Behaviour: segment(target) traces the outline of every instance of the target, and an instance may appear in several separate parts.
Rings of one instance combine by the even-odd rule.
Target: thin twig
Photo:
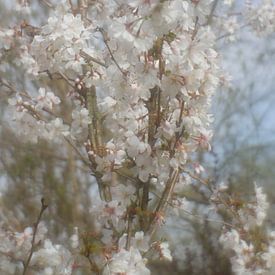
[[[119,70],[123,75],[124,76],[125,76],[126,78],[127,74],[120,66],[117,62],[109,46],[107,39],[106,32],[105,33],[104,29],[99,27],[98,29],[97,27],[98,30],[102,35],[104,43],[106,46],[111,57],[111,58]]]
[[[13,85],[8,82],[4,81],[1,77],[0,80],[0,85],[3,86],[7,87],[12,93],[17,93],[16,89]]]
[[[131,245],[131,235],[132,221],[132,217],[131,210],[129,214],[128,212],[128,217],[127,221],[128,219],[127,230],[127,235],[126,246],[126,250],[129,250]]]
[[[214,194],[214,192],[209,185],[209,182],[206,181],[197,176],[190,173],[189,171],[184,170],[181,172],[183,172],[187,174],[194,179],[206,186],[207,186],[209,191],[213,194]],[[234,217],[240,222],[240,218],[239,217],[232,209],[224,199],[219,195],[218,194],[218,198],[221,204],[223,204],[229,211],[230,212],[231,212]]]
[[[199,23],[198,24],[199,20],[199,18],[197,15],[195,21],[195,25],[191,38],[193,41],[198,31]]]
[[[42,216],[44,212],[47,209],[48,205],[44,203],[46,202],[45,201],[43,197],[41,200],[41,209],[38,217],[36,223],[35,221],[33,235],[31,243],[31,249],[28,257],[26,263],[25,261],[24,266],[23,273],[21,274],[25,275],[28,269],[32,256],[34,252],[35,246],[35,238],[38,230],[38,226],[41,220]]]
[[[86,165],[89,167],[90,167],[89,161],[83,156],[82,155],[81,153],[78,149],[73,143],[70,139],[64,136],[65,141],[71,146],[80,158],[84,163]]]
[[[156,218],[158,213],[160,213],[164,211],[173,193],[174,188],[178,180],[179,176],[179,170],[177,169],[173,169],[170,174],[170,177],[167,183],[157,206],[154,212],[154,215],[150,223],[149,230],[150,235],[153,236],[154,232],[155,232],[157,223],[155,223]],[[151,230],[150,228],[151,225]]]
[[[211,24],[214,13],[216,8],[218,4],[218,1],[220,0],[215,0],[213,4],[209,15],[207,20],[206,25],[207,25]]]
[[[186,170],[182,170],[183,173],[187,174],[192,178],[196,180],[202,184],[208,186],[208,182],[205,180],[197,176]]]
[[[103,62],[91,56],[82,50],[80,50],[80,53],[79,53],[81,57],[83,57],[87,63],[89,63],[93,62],[98,64],[106,68],[107,68],[107,65]]]
[[[51,3],[47,0],[40,0],[43,4],[50,8],[53,8],[53,4]]]
[[[184,212],[184,213],[194,217],[194,218],[205,221],[213,222],[222,224],[229,227],[234,228],[236,229],[237,228],[233,225],[227,222],[220,220],[212,219],[203,217],[199,215],[193,214],[193,213],[181,208],[180,210]],[[170,207],[175,208],[175,204],[174,206],[171,202],[168,201],[167,203]],[[156,193],[152,191],[151,193],[155,196],[160,199],[160,196],[156,194]]]
[[[235,34],[230,33],[226,33],[216,38],[216,41],[218,41],[224,38],[234,35]],[[245,23],[247,24],[242,24],[244,25],[240,26],[238,30],[240,30],[250,25],[248,24],[250,23]]]
[[[64,73],[63,75],[63,73],[59,71],[60,72],[58,72],[61,76],[68,84],[70,86],[73,88],[75,88],[75,86],[74,85],[70,83],[70,81],[65,75]]]

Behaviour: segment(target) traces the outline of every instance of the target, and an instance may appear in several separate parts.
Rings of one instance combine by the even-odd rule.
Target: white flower
[[[33,231],[33,229],[34,228],[29,227],[25,228],[23,233],[15,233],[15,235],[16,241],[18,246],[22,246],[25,242],[27,242],[31,243]]]
[[[122,206],[119,201],[117,201],[113,200],[113,201],[107,203],[103,203],[101,206],[97,207],[96,212],[98,216],[97,217],[98,220],[100,220],[102,224],[108,223],[108,221],[111,221],[114,226],[118,226],[125,211],[126,211],[125,207]]]
[[[144,236],[144,232],[142,231],[138,231],[140,232],[136,232],[134,238],[133,237],[131,243],[133,247],[138,249],[138,250],[142,252],[146,252],[149,248],[149,236]]]
[[[58,274],[71,274],[72,268],[72,258],[71,254],[68,250],[63,247],[59,245],[53,245],[51,241],[49,240],[45,240],[44,244],[44,248],[42,248],[34,253],[31,259],[31,261],[30,265],[35,265],[41,267],[52,267],[55,272],[53,273]]]
[[[134,201],[135,198],[136,188],[130,183],[127,185],[120,184],[114,187],[112,187],[113,198],[118,201],[120,201],[123,205],[127,206],[132,202],[130,201]]]
[[[199,136],[195,137],[194,138],[194,139],[198,145],[200,147],[209,151],[211,150],[211,148],[210,141],[213,135],[212,131],[211,131],[204,129],[200,129],[199,132],[200,132]]]
[[[247,14],[247,20],[258,35],[261,36],[268,35],[274,32],[275,28],[275,6],[273,1],[271,0],[260,1],[262,2],[259,5],[252,8],[248,9]]]
[[[52,92],[46,92],[45,88],[40,88],[38,92],[39,92],[39,96],[37,98],[37,103],[35,107],[38,109],[48,108],[48,109],[52,110],[53,106],[58,104],[61,102],[59,98]]]
[[[193,163],[194,169],[196,174],[200,174],[205,171],[205,170],[203,166],[196,162],[197,163]]]
[[[80,50],[84,50],[88,46],[87,41],[89,37],[89,31],[85,28],[80,16],[81,15],[74,15],[65,10],[57,9],[54,15],[48,19],[48,23],[42,27],[39,35],[35,36],[32,43],[31,52],[38,64],[41,70],[47,70],[50,72],[68,72],[75,77],[78,74],[82,73],[82,65],[86,63],[82,58],[78,57]]]
[[[232,229],[234,230],[229,231],[224,234],[223,233],[220,237],[220,241],[226,249],[230,249],[235,247],[235,246],[239,244],[240,240],[240,238],[239,234],[236,230]]]
[[[266,218],[267,212],[269,205],[267,201],[266,194],[263,193],[261,187],[257,187],[256,183],[255,185],[255,189],[256,201],[255,203],[250,203],[248,204],[238,211],[240,217],[243,223],[246,230],[252,229],[256,226],[261,226]]]
[[[103,273],[103,275],[115,275],[119,273],[121,273],[127,275],[148,275],[151,273],[150,272],[146,267],[144,263],[145,260],[142,257],[139,251],[135,248],[131,247],[129,251],[123,249],[119,252],[113,255],[113,256],[110,261],[105,267]]]
[[[160,253],[160,257],[166,260],[171,261],[172,261],[171,251],[170,253],[170,251],[168,242],[162,242],[159,246]]]
[[[257,187],[256,182],[255,185],[256,203],[255,211],[256,213],[256,221],[258,226],[262,225],[263,222],[266,217],[267,213],[267,210],[269,206],[269,203],[268,205],[266,194],[264,194],[261,187]]]
[[[78,228],[76,227],[75,226],[74,231],[75,231],[73,235],[70,237],[71,245],[72,248],[75,249],[79,247],[79,239]]]
[[[12,44],[14,35],[15,35],[15,31],[12,29],[2,29],[4,30],[0,30],[0,51],[3,47],[5,50],[9,50]]]
[[[232,6],[235,1],[236,0],[225,0],[223,1],[225,5]]]
[[[85,108],[81,108],[79,109],[75,109],[72,113],[72,117],[75,124],[82,125],[87,125],[91,123],[91,120],[89,116],[89,111]]]
[[[112,98],[113,97],[108,96],[106,97],[102,100],[103,101],[99,103],[99,107],[102,112],[106,112],[110,111],[111,108],[116,105],[117,101]]]
[[[46,136],[44,137],[50,140],[56,140],[60,137],[65,136],[65,137],[69,135],[69,126],[64,124],[63,125],[63,121],[61,118],[57,118],[51,121],[51,122],[46,124],[46,127],[48,131]]]

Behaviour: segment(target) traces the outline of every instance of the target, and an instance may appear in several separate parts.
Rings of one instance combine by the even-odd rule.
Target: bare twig
[[[87,15],[87,11],[88,5],[87,0],[78,0],[78,8],[79,12],[81,15],[82,20],[86,21]]]
[[[166,185],[158,204],[155,211],[154,210],[154,215],[150,223],[149,230],[149,232],[151,236],[152,237],[157,227],[156,218],[160,212],[161,213],[164,212],[165,209],[167,204],[168,204],[172,194],[175,186],[178,180],[179,176],[179,170],[177,169],[173,169],[170,174],[170,177]]]
[[[75,87],[70,81],[67,77],[66,75],[59,71],[58,73],[60,74],[60,75],[68,84],[70,86],[73,88],[75,88]]]
[[[182,170],[183,173],[187,174],[192,178],[196,180],[202,184],[206,186],[208,186],[209,183],[207,183],[209,182],[197,176],[186,170]]]
[[[204,185],[207,186],[209,191],[213,194],[214,194],[214,192],[209,184],[209,182],[195,175],[194,175],[188,171],[185,170],[181,171],[187,174],[191,177],[199,182]],[[235,213],[227,202],[219,195],[218,194],[218,198],[220,202],[220,203],[224,205],[226,209],[228,209],[236,219],[240,222],[241,222],[239,217],[237,213]]]
[[[107,65],[103,62],[91,56],[82,50],[80,50],[80,56],[84,58],[87,63],[89,63],[93,62],[98,64],[106,68],[107,68]]]
[[[40,0],[43,4],[50,8],[53,8],[53,4],[51,3],[47,0]]]
[[[88,160],[83,156],[82,155],[81,153],[78,149],[73,143],[70,139],[64,136],[65,141],[73,148],[76,153],[80,158],[83,162],[83,163],[89,167],[90,167]]]
[[[88,127],[88,132],[89,132],[88,136],[91,146],[92,151],[97,155],[101,157],[104,155],[103,141],[102,132],[102,114],[99,112],[97,102],[96,87],[92,86],[91,88],[85,88],[84,92],[85,98],[86,108],[88,109],[90,118],[92,123]],[[97,180],[100,196],[102,200],[109,201],[111,200],[111,194],[109,186],[103,182],[102,183],[101,176],[102,176],[99,172],[95,171],[97,165],[94,160],[92,156],[88,154],[91,163],[92,169]]]
[[[146,106],[148,110],[148,142],[152,149],[153,148],[155,141],[155,135],[159,126],[158,124],[160,120],[158,117],[160,108],[159,104],[160,104],[159,100],[160,94],[160,88],[156,85],[154,88],[149,91],[151,95],[147,103],[146,102]],[[149,183],[150,179],[148,179],[148,181],[143,183],[143,188],[141,206],[142,211],[146,211],[148,207],[149,199]],[[141,226],[145,228],[143,229],[145,230],[147,226],[147,222],[145,218],[141,216]]]
[[[195,25],[191,38],[193,41],[198,31],[199,25],[198,21],[199,23],[199,18],[197,15],[195,21]]]
[[[181,208],[180,210],[184,212],[184,213],[193,217],[199,220],[213,222],[223,224],[224,226],[228,226],[229,227],[237,229],[235,228],[237,227],[229,223],[222,220],[218,220],[204,217],[193,213],[184,209]],[[171,202],[167,202],[167,203],[170,207],[175,208],[175,207]],[[153,195],[160,199],[160,196],[155,193],[156,192],[151,192]]]
[[[226,33],[216,38],[216,41],[218,41],[222,39],[227,37],[232,36],[232,33]],[[242,24],[244,25],[240,26],[238,30],[240,30],[250,25],[248,24],[250,23],[245,23],[247,24]]]
[[[48,206],[49,205],[45,204],[45,201],[43,197],[41,200],[41,209],[37,219],[35,223],[33,229],[34,227],[33,235],[31,243],[31,249],[28,257],[26,261],[25,263],[24,261],[24,266],[23,273],[21,274],[25,275],[27,271],[33,254],[35,249],[35,238],[38,230],[38,226],[41,220],[42,216],[44,212],[47,208]]]
[[[6,81],[4,81],[1,77],[0,79],[0,86],[4,86],[8,88],[11,92],[12,93],[17,93],[16,89],[13,85]]]
[[[133,219],[131,211],[130,210],[128,214],[128,218],[127,221],[128,219],[127,232],[126,248],[126,250],[129,250],[131,245],[132,228],[132,219]]]
[[[208,18],[206,24],[207,25],[211,24],[214,13],[216,8],[217,8],[218,2],[220,0],[215,0],[211,8],[210,15],[209,13]]]
[[[109,53],[111,57],[111,58],[119,70],[123,75],[124,76],[126,77],[127,76],[127,72],[124,71],[117,62],[109,46],[106,32],[105,33],[104,29],[99,27],[98,29],[97,27],[98,30],[102,35],[104,43],[106,46]]]

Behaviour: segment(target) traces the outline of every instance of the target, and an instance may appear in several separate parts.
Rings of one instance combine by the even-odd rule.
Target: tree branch
[[[34,225],[33,237],[32,238],[31,245],[31,249],[28,257],[26,262],[22,264],[24,265],[24,267],[22,275],[25,275],[28,269],[32,256],[34,252],[35,246],[35,238],[38,230],[38,226],[41,220],[42,216],[44,212],[47,208],[48,206],[49,205],[45,204],[45,201],[43,197],[41,200],[41,209],[37,219]]]

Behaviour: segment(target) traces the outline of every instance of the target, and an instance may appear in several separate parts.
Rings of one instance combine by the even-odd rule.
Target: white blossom
[[[255,183],[255,193],[256,199],[255,203],[250,203],[248,204],[243,208],[239,210],[239,214],[243,222],[245,229],[248,230],[256,226],[261,226],[266,218],[267,212],[269,205],[267,201],[266,194],[263,193],[261,187],[258,187]]]
[[[46,89],[44,88],[40,88],[38,92],[39,92],[39,96],[37,98],[37,103],[35,107],[38,109],[49,108],[47,109],[52,110],[53,106],[53,105],[57,105],[60,104],[61,100],[60,102],[59,96],[58,98],[53,92],[46,92]]]
[[[132,247],[131,247],[129,251],[123,249],[117,253],[113,255],[113,256],[109,262],[104,269],[103,274],[106,275],[114,275],[118,273],[122,273],[128,275],[149,275],[150,273],[149,269],[147,269],[145,265],[145,261],[138,250]]]
[[[56,118],[46,125],[47,130],[47,134],[46,138],[50,140],[54,140],[59,138],[60,137],[65,136],[65,137],[69,135],[69,126],[64,124],[63,123],[62,119],[58,118]]]

